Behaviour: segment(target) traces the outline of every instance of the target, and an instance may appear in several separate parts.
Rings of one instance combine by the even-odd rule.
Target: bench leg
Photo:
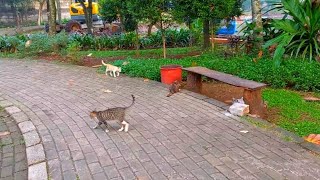
[[[261,89],[253,90],[245,89],[243,95],[245,103],[249,105],[250,113],[250,114],[255,115],[257,115],[262,118],[266,118],[266,108],[263,102],[261,93]]]
[[[190,91],[200,92],[202,85],[201,76],[202,75],[198,74],[192,72],[188,72],[187,79],[187,89],[192,90]]]

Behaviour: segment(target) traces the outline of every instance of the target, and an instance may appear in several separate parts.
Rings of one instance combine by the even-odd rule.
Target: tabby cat
[[[166,96],[169,97],[175,93],[179,92],[180,90],[181,85],[177,80],[173,82],[169,87],[169,94]]]
[[[131,95],[133,100],[132,101],[131,105],[130,105],[127,107],[118,107],[107,109],[103,111],[94,111],[90,112],[90,118],[93,119],[95,119],[94,118],[98,120],[98,124],[92,129],[96,129],[99,126],[103,124],[107,125],[106,126],[106,130],[104,131],[108,132],[108,126],[107,121],[116,120],[118,120],[120,124],[121,122],[121,128],[117,131],[121,131],[125,130],[125,132],[127,132],[129,128],[129,123],[125,121],[125,111],[133,105],[135,101],[135,96],[133,95]]]
[[[116,77],[116,72],[118,77],[119,76],[121,71],[121,67],[119,67],[109,64],[104,63],[102,59],[102,64],[107,67],[106,68],[105,74],[107,75],[107,74],[110,70],[110,75],[111,77],[113,72],[113,77]]]

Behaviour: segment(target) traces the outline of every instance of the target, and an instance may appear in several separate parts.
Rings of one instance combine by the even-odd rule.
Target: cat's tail
[[[132,96],[132,101],[131,105],[130,105],[126,108],[130,108],[135,102],[135,96],[134,95],[130,95]]]
[[[105,66],[107,66],[107,64],[103,62],[105,61],[101,60],[102,64]]]

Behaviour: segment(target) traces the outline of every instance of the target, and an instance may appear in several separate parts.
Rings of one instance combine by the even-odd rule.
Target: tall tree
[[[188,19],[189,22],[198,18],[202,19],[203,21],[203,46],[204,48],[208,48],[210,44],[210,23],[214,22],[217,20],[219,20],[230,17],[237,1],[238,0],[173,0],[174,6],[175,16],[179,18],[186,19]],[[211,24],[213,28],[213,26],[215,24]]]
[[[166,44],[165,29],[167,29],[172,21],[171,11],[172,11],[171,1],[169,0],[142,0],[144,1],[138,0],[130,0],[131,4],[127,7],[132,10],[131,11],[131,12],[137,21],[142,20],[149,23],[152,27],[153,24],[159,23],[162,40],[163,48],[163,57],[165,58],[167,57],[166,50]]]
[[[252,6],[252,21],[255,22],[254,33],[253,33],[255,41],[256,41],[256,47],[260,50],[262,49],[263,41],[263,30],[262,17],[261,8],[261,4],[260,0],[251,0]]]
[[[79,0],[80,3],[84,11],[86,24],[87,26],[87,30],[88,34],[93,34],[92,16],[92,0],[88,0],[87,4],[85,1],[86,0]]]
[[[37,19],[38,25],[41,25],[41,23],[43,19],[42,15],[43,7],[46,1],[47,0],[34,0],[39,3],[38,16],[38,21]]]
[[[61,4],[60,0],[56,0],[56,6],[57,10],[58,22],[61,23],[61,17],[62,19],[61,15],[62,17],[61,12]]]
[[[49,2],[49,33],[50,35],[54,35],[56,32],[56,7],[55,0],[48,0]]]
[[[13,14],[14,18],[15,19],[17,28],[19,28],[21,24],[22,20],[22,17],[23,13],[26,13],[32,3],[31,0],[7,0],[6,4],[10,7]]]

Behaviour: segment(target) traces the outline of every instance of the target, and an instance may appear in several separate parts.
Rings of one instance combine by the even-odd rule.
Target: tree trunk
[[[55,0],[49,0],[49,33],[50,35],[54,35],[56,32],[56,11]]]
[[[161,17],[161,20],[160,27],[162,40],[163,46],[163,58],[166,58],[167,57],[166,50],[166,42],[165,31],[163,27],[163,22]]]
[[[155,24],[155,22],[151,22],[148,26],[148,29],[147,36],[150,36],[152,32],[152,28]]]
[[[56,0],[56,5],[57,9],[58,21],[60,25],[61,23],[61,5],[60,0]]]
[[[17,12],[17,10],[13,3],[11,5],[11,11],[13,15],[16,22],[16,26],[18,29],[20,25],[19,22],[19,18]]]
[[[262,49],[263,41],[263,29],[262,20],[261,5],[260,0],[251,0],[252,6],[252,21],[256,23],[254,30],[254,38],[257,43],[256,42],[256,47],[260,50]]]
[[[139,48],[140,50],[139,38],[138,25],[136,28],[136,40],[135,41],[136,45],[135,43],[136,49],[136,56],[139,57],[140,57],[140,53]]]
[[[209,48],[210,44],[210,24],[208,19],[204,19],[203,24],[203,36],[204,40],[203,38],[204,42],[203,47],[205,49]]]
[[[89,34],[93,34],[92,29],[92,0],[89,0],[88,3],[88,7],[85,6],[84,1],[85,0],[81,0],[79,1],[81,5],[82,6],[84,11],[85,17],[87,28],[87,33]]]
[[[39,2],[38,18],[38,24],[40,27],[42,20],[42,12],[45,1],[41,1],[43,2]]]

